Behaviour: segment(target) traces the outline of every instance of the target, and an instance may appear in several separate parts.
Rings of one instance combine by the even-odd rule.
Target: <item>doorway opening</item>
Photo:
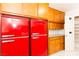
[[[75,43],[74,41],[75,45],[75,50],[78,51],[79,51],[79,16],[77,16],[75,17],[74,26],[74,35]]]

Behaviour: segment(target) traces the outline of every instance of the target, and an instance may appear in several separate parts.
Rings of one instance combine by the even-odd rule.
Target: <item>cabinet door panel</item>
[[[22,11],[23,15],[32,16],[37,16],[37,12],[38,4],[36,3],[23,3],[22,6]]]
[[[63,35],[60,40],[60,49],[63,50],[64,50],[65,46],[65,39]]]
[[[59,51],[64,50],[64,36],[52,37],[52,38],[49,38],[49,40],[48,40],[48,49],[50,50],[48,51],[49,55],[53,54]],[[63,41],[62,41],[63,40]],[[62,43],[63,42],[63,43]]]
[[[20,3],[2,3],[1,6],[1,10],[6,13],[17,14],[22,14],[22,4]]]
[[[54,9],[52,8],[48,8],[48,15],[47,13],[48,16],[47,17],[48,21],[53,22],[54,22],[54,18],[55,20],[54,15]]]
[[[60,16],[58,15],[60,15],[58,10],[54,10],[54,21],[52,21],[57,23],[62,22],[60,20]]]
[[[56,52],[60,51],[60,39],[56,39],[55,43],[56,41],[55,45],[56,44],[55,50]]]
[[[46,19],[47,19],[48,15],[48,3],[39,3],[38,6],[38,17],[40,17]]]
[[[2,54],[1,52],[2,56],[29,56],[28,43],[28,38],[17,38],[13,39],[12,38],[8,39],[2,40],[1,48],[2,50]]]
[[[49,49],[48,54],[50,55],[54,53],[55,53],[55,39],[54,41],[51,37],[48,41],[48,51]]]
[[[48,25],[48,29],[53,30],[58,29],[56,30],[60,29],[63,29],[64,28],[64,24],[55,23],[51,22],[49,22]]]
[[[63,50],[64,50],[65,47],[63,42],[62,44],[59,45],[61,46],[60,49]]]
[[[60,19],[61,23],[64,23],[65,19],[64,18],[65,15],[64,12],[60,12]]]

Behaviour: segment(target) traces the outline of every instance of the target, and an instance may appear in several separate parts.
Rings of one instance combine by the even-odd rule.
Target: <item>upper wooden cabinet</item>
[[[1,11],[6,13],[15,14],[22,14],[22,4],[20,3],[2,3],[1,6]]]
[[[49,8],[49,12],[48,21],[59,23],[64,23],[64,12],[51,8]]]
[[[42,18],[47,19],[49,13],[48,12],[48,5],[50,4],[46,3],[39,3],[38,6],[38,17]]]
[[[47,16],[47,20],[51,22],[53,22],[55,18],[54,15],[54,9],[50,8],[48,8],[48,14],[46,14]]]
[[[61,11],[60,12],[60,19],[61,23],[64,23],[65,21],[65,13]]]
[[[65,17],[64,12],[58,10],[54,10],[54,19],[55,17],[54,22],[59,23],[64,23],[65,19],[64,21],[64,15]]]
[[[0,13],[1,11],[1,3],[0,5]]]
[[[57,9],[50,8],[48,3],[1,3],[0,6],[1,7],[0,10],[2,12],[10,14],[20,15],[31,16],[35,16],[36,17],[45,19],[52,22],[60,23],[64,23],[64,12],[56,10]]]
[[[54,9],[54,18],[53,22],[60,23],[61,23],[60,18],[60,12],[58,10]]]
[[[23,15],[30,16],[37,16],[37,12],[38,4],[36,3],[23,3],[22,6],[22,11]]]
[[[37,10],[38,6],[37,3],[2,3],[1,6],[1,11],[5,12],[6,13],[16,14],[20,15],[33,16],[37,16]]]

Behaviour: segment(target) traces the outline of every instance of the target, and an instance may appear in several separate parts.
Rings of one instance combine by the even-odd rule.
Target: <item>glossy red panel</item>
[[[17,16],[6,15],[2,15],[2,19],[1,17],[2,21],[2,35],[7,35],[5,34],[9,35],[18,36],[28,35],[28,31],[30,31],[28,29],[29,27],[28,20],[29,22],[28,18],[21,17]]]
[[[0,15],[0,56],[1,54],[1,13]]]
[[[47,34],[47,21],[42,20],[38,19],[40,20],[36,19],[30,19],[34,21],[31,21],[31,25],[32,31],[33,33],[37,32],[36,33],[38,32],[40,34]]]
[[[1,55],[1,38],[0,40],[0,57]]]
[[[47,33],[47,21],[40,20],[34,19],[32,19],[31,22],[31,55],[34,56],[47,56],[47,47],[48,49],[47,42],[48,38]]]
[[[2,42],[1,46],[2,54],[4,56],[28,56],[29,54],[29,22],[28,18],[16,16],[8,15],[2,15],[2,19],[1,17],[2,21],[2,39],[1,44]],[[10,42],[5,42],[7,41],[12,41]]]
[[[6,39],[8,40],[2,40],[2,47],[1,45],[2,51],[2,56],[28,56],[29,54],[29,49],[27,47],[29,47],[28,42],[29,44],[28,39],[29,38],[17,38],[19,39],[14,39],[10,40]],[[12,42],[12,40],[13,40],[13,41]],[[8,42],[7,43],[7,41],[8,41]],[[26,46],[26,45],[27,45],[28,46]]]

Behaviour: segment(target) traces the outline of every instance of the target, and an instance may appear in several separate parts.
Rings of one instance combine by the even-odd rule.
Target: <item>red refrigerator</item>
[[[4,56],[28,56],[29,54],[29,19],[24,17],[15,16],[11,15],[6,15],[2,14],[1,17],[1,29],[2,27],[1,31],[2,29],[1,34],[1,55]]]
[[[47,28],[48,24],[47,26],[47,21],[39,19],[31,19],[31,24],[30,22],[31,30],[30,31],[31,35],[30,33],[31,37],[31,40],[30,38],[31,42],[31,55],[34,56],[47,56],[48,52],[47,53],[48,49],[47,51],[48,45],[48,34],[47,36],[48,32],[48,26]]]
[[[47,40],[48,42],[48,34],[47,36],[48,32],[47,28],[48,24],[47,26],[47,21],[33,18],[30,18],[18,16],[12,15],[3,14],[1,15],[0,24],[0,34],[1,32],[0,37],[0,55],[5,56],[47,56],[48,52],[47,54],[48,44]]]

